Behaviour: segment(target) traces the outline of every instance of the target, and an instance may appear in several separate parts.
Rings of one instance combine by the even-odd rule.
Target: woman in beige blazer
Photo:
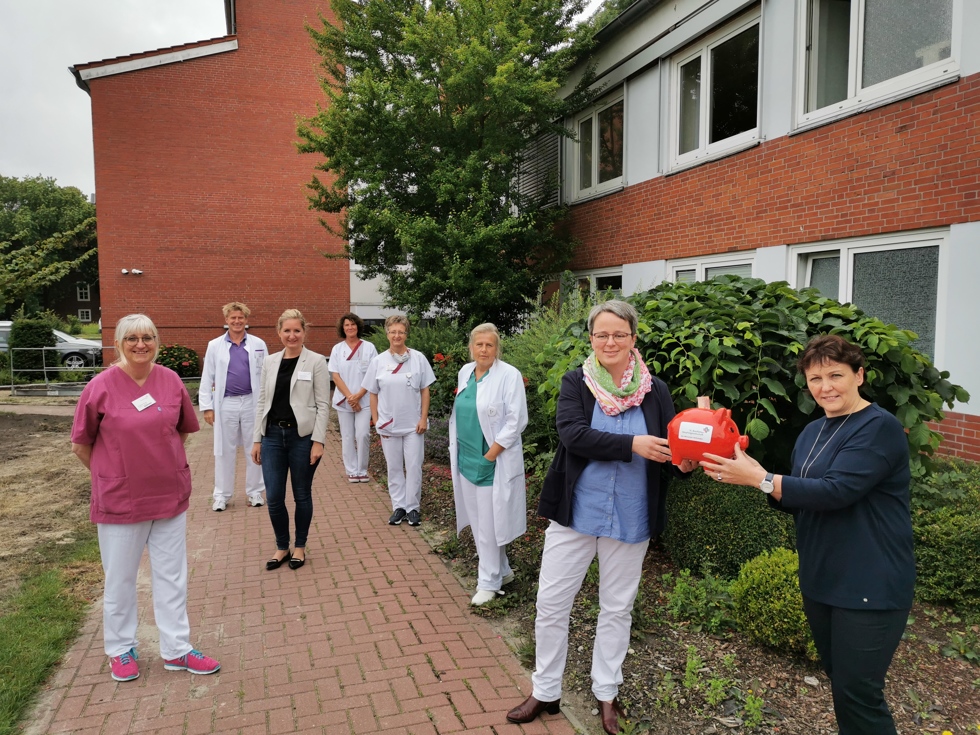
[[[262,466],[268,510],[276,538],[277,552],[266,564],[267,570],[274,570],[287,562],[291,569],[299,569],[305,562],[305,548],[313,511],[311,487],[314,474],[324,450],[329,408],[329,381],[325,357],[304,347],[307,324],[300,310],[288,309],[279,317],[277,331],[284,347],[283,351],[266,357],[263,366],[251,455],[254,462]],[[295,528],[294,549],[290,553],[289,514],[284,502],[287,472],[290,476],[295,504]]]

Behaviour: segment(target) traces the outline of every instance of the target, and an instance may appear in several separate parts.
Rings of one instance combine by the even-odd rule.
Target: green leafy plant
[[[175,371],[182,378],[200,377],[200,362],[197,354],[194,350],[181,345],[173,344],[161,346],[157,357],[156,362]]]
[[[961,612],[976,614],[980,612],[980,509],[974,499],[964,503],[957,507],[942,507],[933,512],[913,515],[913,524],[917,570],[916,593],[919,600],[946,604]]]
[[[942,648],[943,655],[949,657],[968,662],[980,666],[980,634],[978,634],[978,625],[963,632],[951,631],[947,633],[949,643]]]
[[[866,357],[866,378],[862,393],[896,416],[908,432],[913,476],[922,477],[930,466],[930,457],[939,445],[942,436],[927,424],[943,419],[943,403],[952,408],[954,401],[967,402],[970,394],[948,380],[949,374],[936,369],[928,357],[912,347],[916,334],[884,323],[854,306],[825,298],[814,289],[793,290],[787,283],[723,276],[695,283],[667,283],[628,299],[640,310],[638,346],[652,370],[669,385],[678,409],[694,406],[698,396],[710,396],[713,405],[731,407],[735,421],[752,439],[751,453],[776,472],[788,472],[792,448],[802,428],[815,417],[816,404],[805,387],[805,379],[795,371],[795,361],[811,337],[833,332],[860,346]],[[544,387],[552,411],[563,373],[581,363],[590,350],[584,322],[572,324],[549,345],[545,357],[554,363]]]
[[[685,689],[692,690],[700,689],[701,681],[701,671],[704,665],[704,661],[699,655],[696,647],[689,645],[686,650],[687,656],[684,676],[682,680],[682,685]]]
[[[717,707],[730,697],[730,690],[734,683],[731,679],[715,677],[710,677],[705,685],[704,697],[707,704],[712,707]]]
[[[729,590],[729,583],[708,573],[701,579],[692,577],[690,570],[685,569],[680,572],[672,589],[667,594],[667,607],[674,620],[687,623],[690,629],[697,632],[704,631],[711,634],[716,634],[735,627],[735,623],[732,614],[733,603]]]
[[[762,698],[750,693],[745,696],[742,712],[742,718],[745,725],[750,728],[755,728],[762,724],[763,720],[763,715],[764,701]]]

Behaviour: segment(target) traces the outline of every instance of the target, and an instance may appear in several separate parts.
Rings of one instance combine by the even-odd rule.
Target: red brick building
[[[104,342],[112,344],[112,326],[124,314],[143,311],[155,320],[164,342],[185,344],[203,354],[207,341],[222,332],[221,305],[237,299],[250,305],[252,331],[273,345],[279,345],[273,327],[285,308],[299,308],[314,326],[307,345],[324,352],[336,341],[335,320],[350,307],[349,261],[323,257],[343,252],[343,242],[330,235],[307,205],[306,186],[313,174],[317,158],[296,153],[297,117],[312,115],[323,96],[317,81],[318,59],[303,24],[318,24],[318,12],[330,18],[329,3],[312,0],[225,0],[228,36],[73,67],[78,85],[91,95],[98,213],[99,261]]]

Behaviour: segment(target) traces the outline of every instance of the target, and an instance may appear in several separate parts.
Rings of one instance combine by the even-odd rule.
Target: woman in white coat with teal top
[[[524,381],[520,371],[499,359],[500,348],[498,331],[492,323],[476,326],[470,334],[469,347],[473,361],[459,371],[457,390],[449,425],[449,447],[457,520],[457,533],[471,525],[479,560],[477,591],[471,602],[475,606],[483,605],[502,593],[501,586],[514,579],[506,554],[506,544],[526,531],[526,488],[521,435],[528,421]]]

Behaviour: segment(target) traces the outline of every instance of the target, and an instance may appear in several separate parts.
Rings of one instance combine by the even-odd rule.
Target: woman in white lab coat
[[[500,587],[514,579],[506,554],[506,544],[526,531],[526,489],[521,435],[528,422],[524,381],[520,371],[498,358],[500,351],[499,335],[494,325],[487,323],[475,327],[471,332],[469,346],[473,361],[460,369],[456,395],[449,425],[449,446],[457,519],[457,533],[471,525],[479,560],[477,591],[470,604],[479,606],[502,594]]]

